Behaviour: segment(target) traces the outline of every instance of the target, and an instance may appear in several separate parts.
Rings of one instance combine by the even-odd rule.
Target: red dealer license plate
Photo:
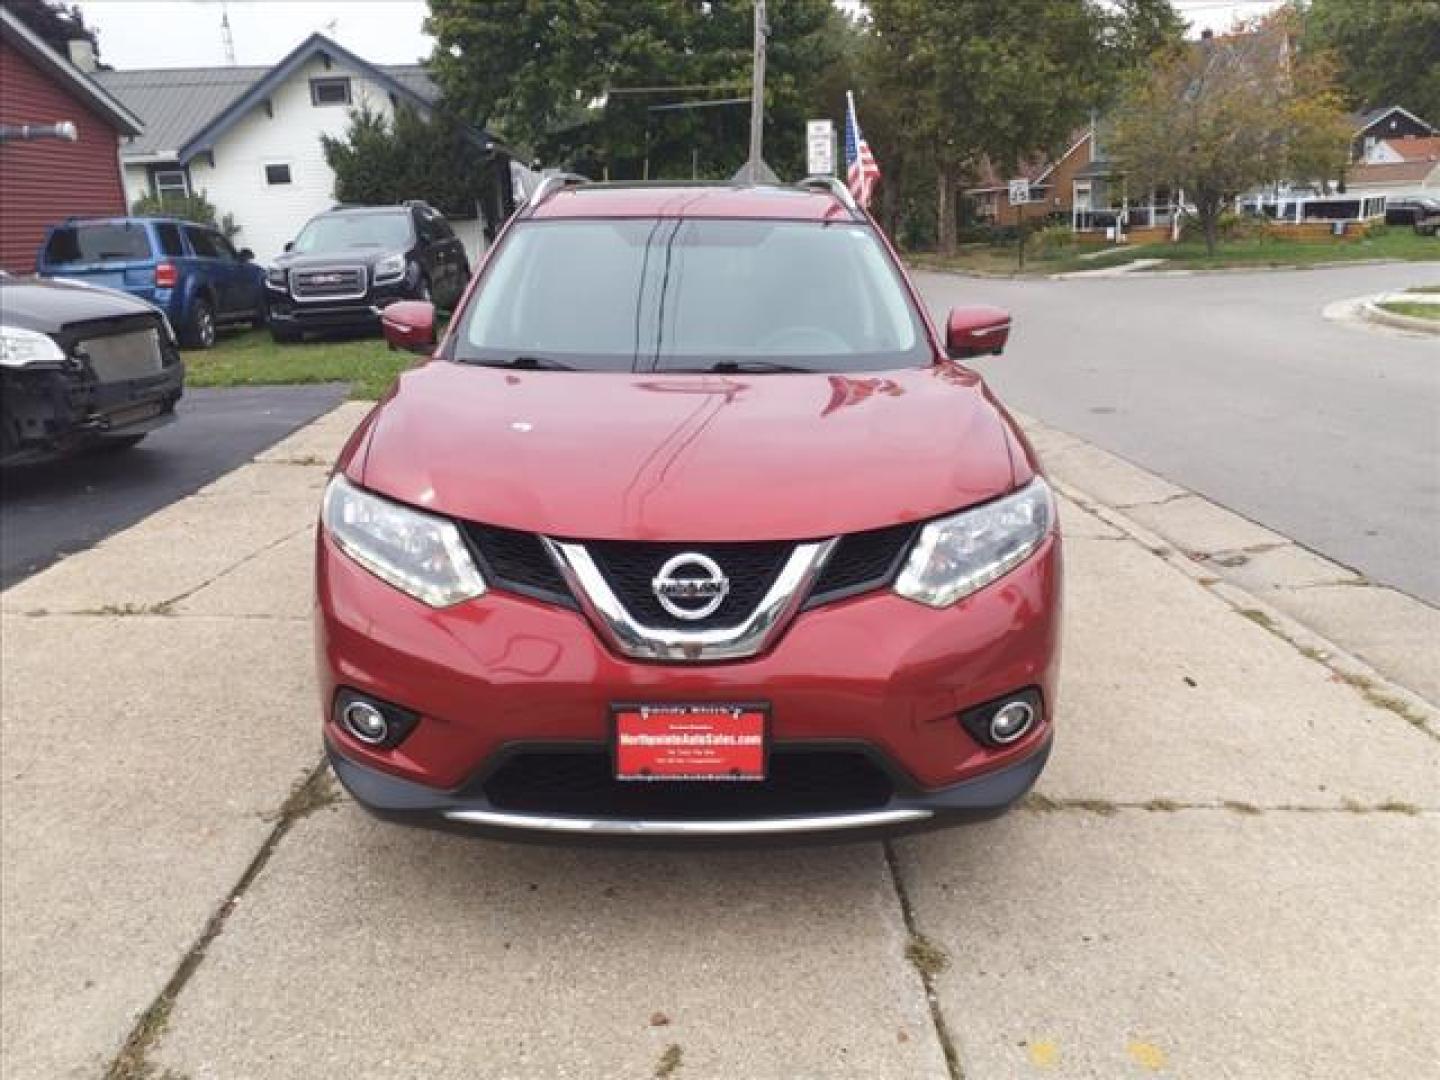
[[[759,781],[765,779],[767,710],[764,706],[696,705],[684,706],[658,705],[654,706],[617,706],[614,711],[616,777],[623,781]]]

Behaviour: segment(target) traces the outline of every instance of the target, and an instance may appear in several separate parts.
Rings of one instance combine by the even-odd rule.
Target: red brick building
[[[4,8],[0,8],[0,268],[13,273],[33,273],[38,248],[49,225],[70,216],[119,216],[128,212],[118,152],[121,138],[138,134],[144,129],[141,121]],[[23,128],[54,125],[63,121],[75,125],[75,141],[52,137],[26,138]]]

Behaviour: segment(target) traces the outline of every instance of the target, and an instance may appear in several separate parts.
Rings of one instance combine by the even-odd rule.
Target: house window
[[[189,194],[187,172],[181,168],[180,170],[154,170],[153,175],[153,182],[155,193],[161,200],[168,198],[186,198]]]
[[[316,106],[345,106],[351,104],[351,80],[347,77],[323,77],[310,79],[312,104]]]
[[[268,164],[264,167],[267,185],[277,185],[288,184],[292,182],[291,172],[289,164]]]

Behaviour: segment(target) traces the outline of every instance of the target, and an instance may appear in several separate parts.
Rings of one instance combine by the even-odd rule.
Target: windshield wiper
[[[570,365],[547,357],[535,355],[518,355],[501,359],[475,359],[465,361],[481,366],[530,370],[548,370],[565,371],[576,370]]]
[[[661,372],[680,373],[720,373],[724,374],[745,373],[815,373],[815,369],[763,360],[729,360],[716,362],[706,367],[692,368],[659,368]]]

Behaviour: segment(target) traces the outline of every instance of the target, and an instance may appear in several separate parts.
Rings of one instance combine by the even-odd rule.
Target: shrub
[[[228,238],[232,238],[241,230],[231,213],[217,216],[217,211],[204,192],[184,196],[148,194],[135,201],[130,210],[134,216],[151,216],[172,217],[217,228]]]
[[[1076,243],[1076,236],[1068,224],[1049,224],[1034,234],[1032,241],[1039,258],[1054,258],[1072,249]]]
[[[1237,214],[1233,211],[1223,211],[1217,223],[1217,236],[1222,241],[1231,241],[1263,238],[1269,232],[1270,221],[1264,217]],[[1181,229],[1181,241],[1203,243],[1204,233],[1200,220],[1195,216],[1187,214],[1182,220]]]

